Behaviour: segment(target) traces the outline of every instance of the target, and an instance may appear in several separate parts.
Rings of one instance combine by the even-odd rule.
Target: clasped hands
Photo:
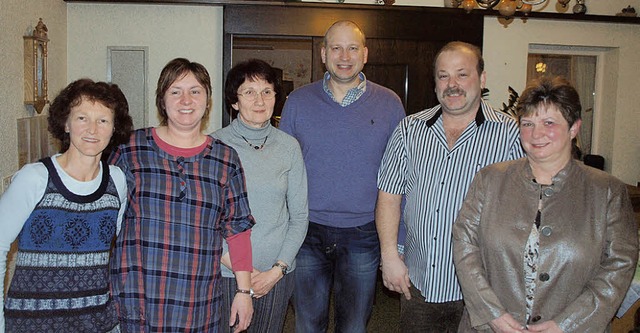
[[[262,297],[268,293],[283,276],[280,269],[274,268],[264,271],[260,271],[254,268],[251,275],[252,288],[254,292],[254,298],[258,298]]]
[[[237,293],[233,302],[230,317],[230,321],[234,327],[233,332],[236,333],[246,330],[250,325],[253,313],[252,301],[248,294],[241,293]],[[263,272],[255,269],[251,272],[251,289],[253,289],[253,298],[259,298],[267,294],[282,277],[282,272],[278,269],[273,269]]]
[[[557,325],[554,321],[549,321],[543,322],[539,324],[523,326],[520,322],[516,321],[510,314],[506,313],[491,321],[488,325],[497,333],[530,333],[534,332],[553,333],[564,333]]]

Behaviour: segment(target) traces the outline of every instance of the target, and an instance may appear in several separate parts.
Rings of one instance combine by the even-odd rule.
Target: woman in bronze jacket
[[[453,229],[454,260],[464,297],[466,310],[458,332],[604,332],[624,297],[633,276],[638,255],[638,232],[625,184],[605,172],[586,166],[571,157],[572,140],[577,134],[581,124],[580,114],[581,108],[578,93],[566,80],[559,78],[543,78],[530,84],[522,94],[517,108],[522,144],[528,157],[488,166],[476,175]]]

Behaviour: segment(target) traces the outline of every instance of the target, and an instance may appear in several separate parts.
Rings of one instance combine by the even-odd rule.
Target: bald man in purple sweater
[[[377,173],[388,140],[395,127],[406,116],[399,96],[390,90],[367,80],[362,71],[368,53],[363,32],[354,22],[340,21],[333,24],[327,31],[321,51],[322,60],[327,70],[323,79],[300,88],[289,94],[279,128],[293,136],[300,142],[308,176],[309,226],[305,240],[297,256],[297,267],[295,274],[294,304],[296,317],[296,331],[306,333],[327,332],[330,288],[334,286],[335,308],[335,332],[366,332],[366,326],[372,310],[380,249],[374,219],[374,213],[377,195]]]

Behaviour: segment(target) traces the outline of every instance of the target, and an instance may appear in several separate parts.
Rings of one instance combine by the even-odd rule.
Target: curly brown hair
[[[69,133],[66,133],[65,126],[72,108],[81,104],[84,98],[92,102],[97,102],[112,110],[114,114],[114,132],[109,143],[104,151],[107,155],[118,145],[124,143],[128,140],[133,129],[133,124],[132,119],[129,114],[128,102],[119,87],[115,84],[103,82],[95,82],[91,79],[84,78],[75,81],[71,83],[61,91],[52,103],[49,109],[48,124],[48,130],[54,138],[60,140],[61,144],[60,154],[66,152],[70,145],[70,140]]]

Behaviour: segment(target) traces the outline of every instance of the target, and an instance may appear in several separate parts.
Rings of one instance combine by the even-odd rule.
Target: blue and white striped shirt
[[[396,128],[387,146],[378,175],[378,188],[384,192],[406,195],[404,218],[407,229],[405,248],[405,263],[409,270],[409,276],[414,286],[421,291],[427,302],[439,303],[460,300],[462,295],[456,276],[452,255],[452,228],[469,186],[476,172],[487,165],[524,156],[519,137],[519,131],[516,121],[506,114],[494,110],[483,101],[474,121],[470,123],[458,139],[452,149],[448,148],[441,115],[442,111],[440,105],[406,117]]]

